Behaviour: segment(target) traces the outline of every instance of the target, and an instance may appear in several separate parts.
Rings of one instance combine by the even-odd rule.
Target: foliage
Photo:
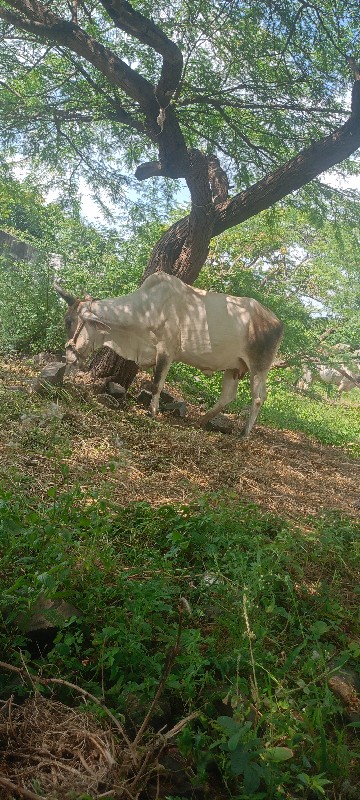
[[[163,0],[159,2],[135,3],[136,10],[150,17],[178,47],[184,62],[183,74],[171,103],[188,147],[199,147],[208,153],[220,152],[236,191],[244,188],[316,138],[333,130],[346,114],[348,83],[347,55],[356,55],[358,23],[357,2],[335,3],[323,0],[296,9],[291,1],[265,3],[261,0],[220,6],[215,0],[190,5],[181,0],[171,5]],[[109,79],[106,71],[78,56],[71,48],[70,38],[63,47],[49,38],[38,39],[20,30],[14,38],[12,27],[2,21],[2,46],[0,54],[2,144],[6,154],[20,156],[42,185],[66,189],[66,194],[74,196],[80,175],[84,177],[101,206],[106,196],[123,209],[127,204],[127,188],[132,185],[128,175],[139,162],[154,157],[155,148],[142,127],[142,110],[119,81]],[[77,6],[77,20],[81,29],[131,67],[133,72],[157,87],[161,59],[152,47],[139,41],[135,25],[131,35],[109,23],[106,3],[90,0]],[[65,20],[71,20],[71,10],[67,3],[58,1],[45,4]],[[166,182],[161,185],[157,196],[172,195],[174,183]],[[354,160],[343,168],[356,173],[358,163]],[[4,2],[3,6],[17,10],[19,4]],[[149,200],[155,207],[154,188]]]
[[[230,293],[255,297],[274,310],[285,324],[285,335],[282,350],[292,357],[295,353],[318,354],[319,335],[330,327],[334,332],[326,339],[329,344],[343,342],[357,349],[360,343],[360,275],[358,266],[359,240],[359,207],[354,203],[338,198],[334,205],[332,196],[323,205],[321,216],[315,217],[310,206],[295,208],[287,201],[245,222],[237,231],[228,231],[212,243],[208,260],[198,280],[200,286]]]
[[[346,576],[354,573],[359,555],[354,522],[335,514],[306,521],[306,531],[275,516],[263,515],[253,506],[240,505],[230,495],[200,498],[191,506],[165,506],[155,509],[143,502],[124,509],[113,507],[109,498],[85,497],[79,488],[59,487],[44,504],[30,503],[18,495],[2,495],[0,508],[2,649],[14,663],[19,663],[19,652],[46,676],[56,673],[75,681],[99,697],[104,691],[107,704],[116,712],[124,714],[130,727],[154,694],[164,667],[164,652],[175,642],[178,599],[185,597],[191,609],[182,633],[181,650],[167,682],[163,704],[156,712],[155,726],[176,719],[180,709],[200,710],[200,719],[178,737],[180,749],[194,763],[196,787],[220,770],[231,797],[285,797],[301,786],[304,798],[337,786],[346,778],[357,781],[353,771],[352,734],[341,721],[339,705],[327,686],[327,677],[337,664],[354,663],[356,631],[354,620],[356,596]],[[21,629],[39,597],[66,599],[77,606],[82,615],[64,621],[47,651],[39,652]],[[2,673],[1,695],[23,692],[16,680]]]
[[[16,260],[4,251],[1,257],[0,286],[0,349],[4,352],[11,350],[31,352],[63,346],[64,337],[63,324],[63,307],[53,289],[54,275],[60,276],[63,283],[75,294],[82,296],[87,292],[103,296],[114,295],[134,290],[145,267],[151,246],[161,228],[159,220],[154,218],[150,224],[144,224],[135,214],[136,240],[128,235],[119,241],[119,234],[110,229],[103,231],[83,222],[76,204],[65,212],[59,203],[45,203],[38,190],[28,182],[21,183],[6,176],[0,184],[0,228],[33,245],[39,253],[34,261]],[[50,254],[57,254],[56,259]]]
[[[281,352],[298,364],[302,355],[316,354],[321,333],[329,326],[335,328],[328,343],[345,342],[355,348],[359,346],[359,273],[357,268],[358,238],[357,207],[346,201],[338,202],[336,223],[330,218],[331,206],[330,200],[327,207],[328,221],[314,220],[310,209],[296,209],[285,203],[244,223],[238,232],[227,232],[213,242],[208,261],[198,281],[200,287],[255,297],[273,309],[284,322],[285,334]],[[131,226],[120,234],[112,230],[100,230],[82,221],[77,204],[66,211],[57,203],[44,204],[40,192],[28,182],[20,183],[7,176],[0,185],[0,228],[34,245],[39,253],[38,259],[31,263],[16,261],[3,253],[0,280],[0,301],[1,313],[0,349],[30,351],[59,347],[63,344],[62,307],[52,289],[54,271],[59,273],[65,286],[80,296],[89,291],[95,296],[116,295],[132,291],[138,283],[154,243],[164,229],[164,223],[153,213],[144,220],[143,207],[133,207]],[[59,253],[61,264],[55,267],[50,253]]]
[[[346,398],[336,398],[336,389],[333,394],[334,400],[329,400],[326,395],[326,391],[320,381],[316,386],[316,390],[304,395],[296,392],[286,385],[287,377],[279,375],[276,381],[271,382],[268,399],[262,410],[261,421],[266,425],[271,425],[277,428],[298,431],[313,437],[318,441],[328,445],[345,447],[352,455],[360,455],[360,423],[358,411],[358,406],[360,398],[360,390],[356,389],[351,391],[351,401],[349,394]]]

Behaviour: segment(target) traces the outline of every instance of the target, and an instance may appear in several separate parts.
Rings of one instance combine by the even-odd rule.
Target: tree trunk
[[[216,218],[216,206],[227,197],[228,185],[226,176],[215,157],[208,158],[197,150],[190,150],[189,155],[189,172],[187,180],[192,202],[190,215],[169,229],[156,245],[143,275],[141,283],[152,273],[162,271],[175,275],[188,284],[192,284],[198,276],[207,256]],[[128,389],[137,374],[138,368],[135,363],[122,358],[107,348],[103,348],[95,357],[89,366],[93,379],[109,377]]]
[[[89,370],[94,381],[95,380],[108,378],[115,382],[120,384],[127,390],[135,378],[138,371],[138,367],[134,362],[124,359],[118,355],[108,347],[104,347],[96,353],[89,366]]]

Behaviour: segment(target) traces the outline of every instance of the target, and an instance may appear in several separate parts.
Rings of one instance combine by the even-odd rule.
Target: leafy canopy
[[[225,2],[220,4],[217,0],[141,2],[135,1],[132,8],[153,21],[181,51],[183,62],[181,79],[170,101],[188,147],[198,147],[209,154],[216,151],[236,191],[247,186],[288,159],[313,140],[329,133],[346,119],[350,110],[348,56],[354,54],[359,45],[358,3],[338,0],[294,4],[293,0],[262,2],[250,0],[240,3]],[[116,204],[126,203],[127,189],[135,183],[129,176],[142,160],[157,158],[157,141],[149,137],[143,112],[136,100],[120,86],[115,84],[96,66],[67,47],[12,26],[5,20],[0,22],[2,41],[0,52],[1,99],[0,104],[1,138],[4,158],[23,159],[27,169],[35,170],[39,182],[75,192],[80,176],[84,176],[101,203],[101,188]],[[153,87],[159,83],[162,58],[156,50],[113,24],[107,8],[125,5],[88,0],[73,4],[51,0],[45,6],[66,22],[71,19],[71,4],[79,27],[101,45],[107,48]],[[3,2],[3,9],[23,12],[24,5],[34,8],[44,3]]]

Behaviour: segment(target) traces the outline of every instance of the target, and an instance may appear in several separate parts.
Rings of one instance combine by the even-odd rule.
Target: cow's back
[[[269,348],[275,352],[281,338],[282,326],[275,316],[254,299],[246,297],[239,297],[213,292],[208,292],[191,287],[186,287],[183,306],[180,311],[181,345],[180,358],[201,369],[221,370],[238,368],[240,358],[248,365],[255,360],[260,361],[264,352],[268,358]]]

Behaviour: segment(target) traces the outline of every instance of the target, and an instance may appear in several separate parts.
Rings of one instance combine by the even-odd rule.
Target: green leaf
[[[251,795],[255,793],[259,787],[262,775],[262,770],[260,766],[252,762],[251,762],[244,772],[244,791]]]
[[[238,745],[241,739],[242,735],[242,731],[241,730],[239,731],[238,729],[237,733],[235,733],[229,738],[228,743],[228,747],[229,751],[234,751]]]
[[[330,628],[327,623],[321,620],[317,621],[311,625],[310,629],[312,632],[315,638],[319,638],[325,633],[330,630]]]
[[[239,729],[239,725],[234,718],[226,716],[219,716],[217,719],[217,723],[222,729],[226,733],[231,736],[237,733]]]
[[[269,748],[264,751],[263,756],[264,759],[273,763],[279,763],[288,760],[294,756],[293,750],[287,747],[278,746],[276,747]]]
[[[230,759],[231,770],[233,774],[237,776],[244,773],[245,769],[249,763],[249,755],[247,749],[243,745],[239,745],[235,750],[231,752]]]

